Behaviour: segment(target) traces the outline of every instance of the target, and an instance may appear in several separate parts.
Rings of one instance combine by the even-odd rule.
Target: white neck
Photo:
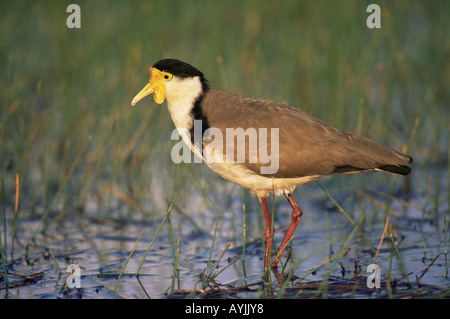
[[[196,100],[202,92],[202,84],[199,77],[186,78],[182,78],[174,76],[170,82],[166,82],[166,98],[169,112],[176,127],[179,128],[185,128],[189,130],[193,124],[193,118],[191,112],[194,106]]]

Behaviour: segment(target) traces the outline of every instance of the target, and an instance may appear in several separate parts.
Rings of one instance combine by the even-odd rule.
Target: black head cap
[[[175,59],[162,59],[155,63],[152,67],[161,71],[165,71],[182,78],[188,78],[192,77],[199,76],[203,86],[203,90],[205,91],[209,89],[208,81],[204,77],[203,73],[191,65],[182,61]]]
[[[162,59],[155,63],[153,67],[161,71],[165,71],[177,76],[185,78],[188,77],[203,76],[203,73],[191,65],[182,61],[174,59]]]

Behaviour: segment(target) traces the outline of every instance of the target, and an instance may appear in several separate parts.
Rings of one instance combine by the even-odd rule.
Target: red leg
[[[266,271],[270,266],[270,261],[272,244],[273,240],[272,235],[272,221],[268,206],[266,197],[259,197],[261,203],[263,207],[263,210],[266,224],[265,227],[264,232],[266,243],[265,251],[264,266],[264,270]],[[270,271],[267,271],[265,275],[265,279],[268,280],[270,275]]]
[[[290,204],[292,208],[292,217],[290,225],[280,246],[279,251],[279,256],[281,256],[282,255],[287,244],[291,238],[293,233],[299,222],[303,214],[303,213],[301,209],[295,201],[291,194],[289,193],[290,194],[285,195]],[[274,262],[272,265],[272,269],[276,269],[277,265],[279,261],[280,257],[278,257]]]

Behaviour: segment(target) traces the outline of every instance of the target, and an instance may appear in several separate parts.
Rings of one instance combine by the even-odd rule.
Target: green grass
[[[169,200],[180,211],[187,206],[193,193],[201,194],[202,199],[197,209],[200,217],[205,207],[215,207],[218,215],[222,213],[220,203],[212,203],[207,192],[223,190],[222,184],[201,165],[181,165],[176,169],[170,158],[172,124],[165,105],[156,105],[150,97],[134,107],[129,106],[131,100],[148,80],[148,67],[163,57],[179,58],[196,66],[204,72],[213,88],[282,101],[306,111],[336,127],[353,131],[398,149],[406,146],[415,160],[415,172],[422,183],[411,185],[413,192],[429,192],[422,212],[431,210],[440,218],[440,207],[449,200],[442,199],[440,187],[448,177],[428,168],[448,168],[449,119],[450,47],[448,16],[450,5],[449,1],[377,1],[382,10],[382,29],[371,30],[366,27],[366,7],[372,1],[231,1],[78,1],[82,15],[82,29],[66,28],[66,8],[72,1],[1,1],[0,6],[2,35],[0,39],[0,126],[1,204],[0,249],[3,267],[12,249],[30,244],[27,239],[16,245],[22,233],[21,222],[29,217],[40,220],[30,232],[36,245],[49,245],[40,235],[50,224],[67,220],[74,210],[94,208],[98,216],[107,217],[112,213],[116,219],[152,220],[161,218]],[[356,190],[364,185],[363,177],[354,176],[320,181],[333,196],[344,189]],[[250,228],[251,211],[259,212],[249,195],[242,195],[246,210],[248,239],[259,231],[259,225]],[[388,185],[385,189],[396,189],[398,181],[375,173],[370,180]],[[20,175],[20,207],[15,217],[16,174]],[[114,191],[102,192],[106,189],[119,191],[136,204],[130,208]],[[223,196],[226,203],[239,191],[234,188]],[[441,227],[447,237],[448,212]],[[171,239],[174,261],[178,262],[173,235]],[[196,221],[202,230],[209,227]],[[242,235],[236,234],[237,241],[242,241]]]
[[[66,29],[66,2],[19,2],[12,4],[2,3],[2,27],[14,30],[3,35],[0,43],[2,64],[1,85],[3,100],[1,128],[4,160],[9,172],[18,172],[34,194],[25,204],[40,200],[44,206],[67,205],[66,199],[84,204],[87,191],[94,191],[98,180],[115,187],[131,177],[135,186],[129,186],[138,199],[145,198],[149,189],[137,176],[149,177],[147,166],[149,159],[157,155],[165,159],[172,144],[165,138],[172,127],[165,107],[156,105],[149,99],[135,108],[128,107],[131,98],[147,81],[147,67],[162,57],[176,57],[192,63],[202,69],[215,88],[280,100],[301,108],[338,127],[352,130],[398,148],[407,142],[416,118],[421,119],[417,134],[409,150],[421,160],[439,162],[445,158],[448,96],[444,83],[448,83],[449,63],[445,55],[450,45],[445,35],[448,29],[443,8],[445,2],[430,5],[420,2],[397,4],[383,3],[382,30],[370,30],[365,27],[366,3],[361,0],[345,6],[331,2],[316,4],[309,2],[262,2],[256,7],[253,1],[206,3],[193,1],[179,2],[117,2],[113,4],[81,2],[82,30]],[[54,200],[58,190],[61,196]]]

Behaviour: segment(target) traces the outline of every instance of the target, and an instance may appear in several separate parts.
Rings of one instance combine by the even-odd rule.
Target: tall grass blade
[[[155,234],[152,240],[143,257],[140,264],[139,265],[136,274],[136,276],[139,276],[140,271],[143,264],[149,252],[152,247],[154,242],[162,227],[166,219],[169,215],[172,209],[173,205],[173,202],[169,207],[164,217]]]
[[[390,217],[390,216],[388,213],[386,220],[384,229],[380,239],[380,241],[377,248],[373,262],[373,264],[376,264],[376,262],[381,246],[388,228],[389,221]]]
[[[243,236],[242,255],[242,261],[243,273],[244,277],[248,276],[246,274],[245,257],[246,241],[246,219],[245,204],[243,204]]]
[[[49,252],[50,250],[50,254],[52,258],[52,259],[54,262],[58,270],[59,274],[63,273],[62,272],[60,268],[58,263],[57,262],[55,258],[52,250],[50,248]]]
[[[220,214],[218,214],[216,223],[213,237],[210,252],[209,257],[207,262],[206,271],[207,273],[209,270],[212,257],[212,255],[215,243],[218,226],[220,219]]]
[[[403,260],[395,242],[394,237],[392,233],[391,234],[390,232],[389,237],[391,240],[396,253],[399,259],[400,264],[405,278],[406,278],[407,282],[410,283],[408,274],[405,267]]]
[[[172,275],[172,279],[170,287],[170,294],[173,295],[175,287],[175,278],[177,278],[178,288],[179,290],[180,288],[179,267],[179,238],[177,241],[176,252],[176,256],[174,262],[174,267]]]
[[[375,254],[376,252],[372,244],[365,234],[355,223],[347,213],[331,195],[318,181],[317,183],[319,186],[325,193],[336,206],[341,213],[348,219],[353,226],[357,228],[357,229],[366,241],[373,253]]]
[[[122,268],[115,285],[113,292],[116,293],[116,290],[121,277],[123,274],[129,261],[135,250],[144,232],[144,230],[142,230],[129,255],[123,267]]]

